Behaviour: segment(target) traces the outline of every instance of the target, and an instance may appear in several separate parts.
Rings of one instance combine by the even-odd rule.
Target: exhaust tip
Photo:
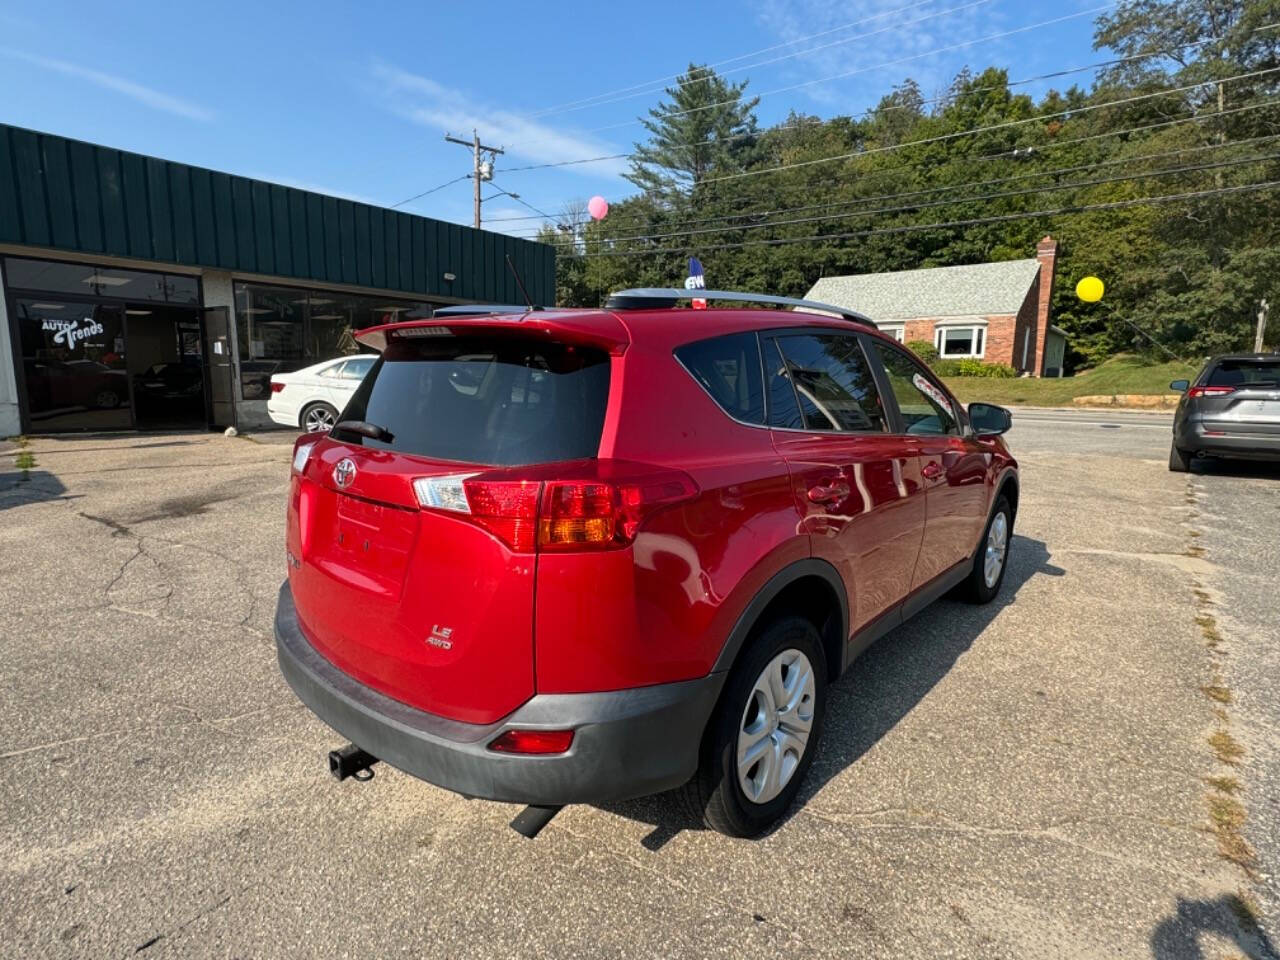
[[[512,829],[528,839],[534,839],[541,831],[560,811],[563,807],[559,805],[550,806],[528,805],[512,820],[510,825]]]

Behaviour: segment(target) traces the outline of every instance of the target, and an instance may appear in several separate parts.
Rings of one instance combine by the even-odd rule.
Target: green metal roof
[[[520,293],[504,261],[509,253],[536,304],[552,305],[555,297],[554,249],[547,245],[352,201],[0,124],[0,242],[262,274],[488,302],[521,303]],[[457,275],[451,283],[443,278],[446,271]]]

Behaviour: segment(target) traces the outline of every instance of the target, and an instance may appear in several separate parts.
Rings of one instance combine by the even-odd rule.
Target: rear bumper
[[[716,673],[700,679],[603,693],[536,695],[504,719],[488,725],[464,724],[410,707],[356,681],[326,660],[307,640],[299,626],[288,582],[281,589],[274,624],[280,670],[295,693],[318,717],[345,738],[385,762],[433,784],[469,796],[502,801],[543,805],[608,802],[660,792],[681,785],[695,773],[702,732],[718,697],[725,675]],[[575,729],[570,751],[553,756],[519,756],[490,752],[486,745],[506,729]]]
[[[1178,448],[1202,455],[1229,458],[1274,460],[1280,459],[1280,433],[1244,432],[1237,426],[1225,423],[1212,423],[1207,426],[1200,421],[1188,421],[1175,436],[1175,444]],[[1206,429],[1213,432],[1206,434]]]

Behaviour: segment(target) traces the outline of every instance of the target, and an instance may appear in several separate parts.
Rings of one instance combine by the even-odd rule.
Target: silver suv
[[[1171,471],[1186,472],[1193,456],[1248,459],[1280,460],[1280,354],[1241,354],[1215,357],[1209,360],[1193,381],[1179,380],[1171,382],[1170,388],[1184,393],[1175,415],[1169,465]]]

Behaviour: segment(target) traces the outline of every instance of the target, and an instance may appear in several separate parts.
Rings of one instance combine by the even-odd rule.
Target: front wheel
[[[708,826],[732,837],[755,837],[776,822],[793,803],[820,740],[826,696],[826,662],[819,633],[809,620],[789,615],[772,621],[760,632],[732,672],[703,739],[699,769],[684,790],[694,814]]]

